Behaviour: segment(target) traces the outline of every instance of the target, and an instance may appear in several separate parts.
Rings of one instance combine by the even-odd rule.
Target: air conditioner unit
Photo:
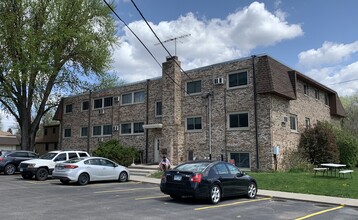
[[[104,114],[104,109],[99,109],[99,114]]]
[[[120,97],[118,96],[116,97],[114,97],[114,102],[119,102],[120,101]]]
[[[98,138],[98,142],[103,142],[105,140],[102,138]]]
[[[114,131],[118,131],[119,130],[119,126],[113,126],[113,129]]]
[[[285,116],[282,118],[282,122],[288,123],[286,122],[288,122],[288,118],[289,117]]]
[[[224,84],[224,78],[222,77],[217,77],[219,78],[215,78],[214,81],[214,85],[220,85]]]
[[[289,117],[285,116],[283,118],[282,116],[281,126],[285,127],[288,122],[288,118]]]

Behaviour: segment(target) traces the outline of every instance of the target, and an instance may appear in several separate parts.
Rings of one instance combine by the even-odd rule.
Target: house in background
[[[6,132],[0,131],[0,150],[19,150],[20,148],[20,138],[16,135],[15,135],[10,132]]]
[[[56,125],[45,125],[44,128],[43,136],[37,137],[35,141],[35,152],[41,155],[46,153],[49,151],[58,150],[59,134],[60,133],[59,130],[60,125],[58,124],[54,124]]]
[[[183,72],[177,57],[171,57],[163,64],[161,77],[99,91],[72,96],[63,99],[53,119],[60,121],[60,149],[94,150],[100,142],[115,139],[128,146],[133,146],[143,153],[145,163],[156,163],[164,153],[175,164],[194,159],[222,159],[233,162],[242,169],[253,170],[263,170],[284,169],[290,153],[297,150],[300,134],[308,127],[320,121],[327,121],[338,125],[345,114],[343,107],[336,92],[314,80],[286,66],[267,55],[260,55],[216,64]]]

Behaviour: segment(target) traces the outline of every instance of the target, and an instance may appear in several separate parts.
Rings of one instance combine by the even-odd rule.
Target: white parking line
[[[209,209],[225,207],[230,206],[242,204],[256,202],[267,200],[269,200],[273,198],[271,197],[267,198],[265,198],[259,199],[249,200],[237,202],[225,204],[209,206],[207,206],[193,209],[196,211],[204,210]]]
[[[93,192],[96,194],[105,193],[120,192],[125,192],[134,191],[141,190],[154,189],[158,189],[158,187],[153,187],[149,188],[141,188],[125,189],[112,190],[104,191],[99,191]]]
[[[167,195],[159,195],[157,196],[151,196],[139,198],[135,198],[135,200],[144,200],[148,199],[161,198],[165,198],[165,197],[169,198],[169,196]]]

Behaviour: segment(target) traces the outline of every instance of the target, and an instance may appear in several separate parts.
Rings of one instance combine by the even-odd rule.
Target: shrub
[[[337,143],[340,153],[340,162],[347,165],[349,167],[353,167],[357,165],[358,159],[358,138],[346,131],[340,130],[335,130],[335,132]]]
[[[131,147],[127,147],[122,145],[116,140],[113,139],[106,142],[102,143],[101,143],[97,149],[93,151],[93,155],[96,156],[104,157],[112,160],[126,167],[133,163],[133,159],[137,158],[139,154],[137,150],[135,148]]]
[[[311,128],[306,129],[302,134],[300,140],[299,147],[299,151],[302,152],[304,156],[308,158],[309,162],[312,164],[317,165],[321,163],[328,163],[326,162],[339,163],[339,153],[335,137],[333,130],[329,124],[325,123],[318,123],[317,125]]]
[[[313,167],[313,166],[308,160],[301,152],[294,151],[289,153],[288,152],[286,163],[285,161],[286,169],[289,172],[297,173],[298,172],[307,172],[312,171]]]

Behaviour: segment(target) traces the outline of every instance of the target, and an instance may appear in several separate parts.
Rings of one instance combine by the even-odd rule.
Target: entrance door
[[[159,150],[160,142],[159,138],[155,138],[154,141],[154,162],[159,162]]]

